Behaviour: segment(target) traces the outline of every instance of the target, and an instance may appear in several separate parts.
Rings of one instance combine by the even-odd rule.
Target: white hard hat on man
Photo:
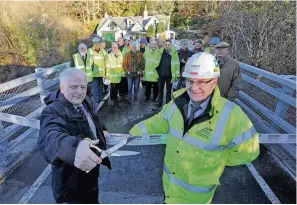
[[[218,63],[215,57],[211,54],[205,52],[201,52],[201,53],[194,54],[187,62],[185,66],[184,72],[182,74],[183,77],[188,78],[195,78],[199,79],[210,78],[216,78],[220,76],[220,71]]]
[[[217,85],[218,79],[220,75],[220,69],[217,61],[215,57],[211,54],[205,52],[201,52],[193,55],[187,62],[185,66],[185,69],[182,76],[186,78],[186,84],[187,92],[189,96],[192,101],[197,103],[202,102],[210,96],[213,92]]]

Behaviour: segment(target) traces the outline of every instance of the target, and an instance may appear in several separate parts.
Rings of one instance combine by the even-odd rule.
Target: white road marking
[[[23,196],[19,201],[18,204],[27,204],[29,201],[34,195],[39,188],[44,182],[47,178],[51,172],[51,165],[48,165],[41,174],[31,186],[29,189]],[[102,107],[104,103],[109,96],[109,92],[104,98],[102,102],[101,101],[97,109],[98,110]]]
[[[258,172],[254,166],[250,163],[246,164],[246,165],[258,183],[265,194],[271,202],[273,204],[281,204],[280,200],[277,197],[265,181],[262,177]]]
[[[27,204],[28,202],[32,197],[38,189],[43,183],[47,178],[51,172],[51,165],[48,165],[42,173],[33,184],[30,188],[20,200],[18,203],[19,204]]]

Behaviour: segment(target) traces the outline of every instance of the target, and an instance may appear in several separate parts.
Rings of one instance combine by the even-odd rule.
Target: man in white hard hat
[[[220,73],[217,61],[213,55],[205,52],[201,52],[193,55],[187,62],[182,76],[186,78],[186,87],[175,92],[171,101],[163,107],[162,111],[152,117],[141,122],[136,125],[130,130],[130,134],[134,136],[139,136],[145,134],[167,134],[167,142],[163,173],[163,185],[165,193],[165,203],[194,204],[210,203],[214,195],[216,188],[220,183],[219,180],[224,170],[225,166],[234,166],[246,164],[254,160],[259,154],[259,136],[252,123],[247,116],[238,105],[220,96],[220,92],[217,84]]]

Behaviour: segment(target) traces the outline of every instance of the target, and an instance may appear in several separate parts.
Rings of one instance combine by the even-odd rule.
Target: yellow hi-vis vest
[[[143,55],[144,57],[145,63],[144,76],[144,80],[150,82],[157,82],[157,81],[159,77],[157,72],[156,69],[160,63],[161,55],[162,55],[159,50],[160,49],[156,49],[154,52],[150,49],[145,48],[147,49],[146,50]]]
[[[115,53],[112,52],[109,54],[108,55],[106,63],[106,74],[107,78],[109,78],[111,83],[120,83],[121,81],[122,73],[124,72],[123,65],[123,57],[121,52],[119,51],[118,50],[118,55],[119,56],[115,57]]]
[[[107,54],[107,53],[104,49],[100,49],[100,51],[98,52],[92,48],[89,48],[88,51],[92,57],[93,63],[93,71],[92,73],[93,77],[104,77],[105,75],[106,70],[105,66],[105,62]]]
[[[73,54],[74,64],[75,64],[75,68],[79,69],[85,72],[86,75],[89,83],[90,82],[93,80],[92,71],[92,58],[88,52],[87,53],[86,65],[85,65],[83,60],[80,54],[79,53]]]
[[[220,184],[219,180],[224,170],[225,166],[231,166],[242,165],[250,162],[256,158],[259,154],[259,136],[252,123],[238,105],[220,96],[220,92],[217,86],[210,101],[211,102],[207,118],[203,117],[186,131],[184,125],[185,120],[181,111],[182,107],[189,99],[186,89],[180,89],[174,93],[174,99],[163,107],[162,111],[152,117],[137,124],[130,130],[130,134],[134,136],[138,136],[142,134],[168,134],[164,163],[163,176],[163,185],[165,193],[165,203],[196,204],[210,203],[215,193],[216,186]]]

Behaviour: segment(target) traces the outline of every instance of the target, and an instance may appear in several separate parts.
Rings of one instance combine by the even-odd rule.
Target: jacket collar
[[[225,99],[220,96],[220,91],[218,85],[217,85],[212,94],[210,102],[206,109],[206,110],[211,117],[214,113],[214,109],[219,106],[217,105],[220,103]],[[173,93],[174,102],[175,102],[178,107],[180,106],[182,107],[190,102],[190,99],[188,94],[186,88],[183,88]]]
[[[82,117],[77,111],[74,107],[72,103],[71,104],[59,90],[58,93],[58,99],[56,99],[64,105],[66,109],[65,108],[66,113],[69,118],[82,118]],[[82,103],[88,111],[90,114],[91,112],[91,106],[87,96],[86,97]]]

